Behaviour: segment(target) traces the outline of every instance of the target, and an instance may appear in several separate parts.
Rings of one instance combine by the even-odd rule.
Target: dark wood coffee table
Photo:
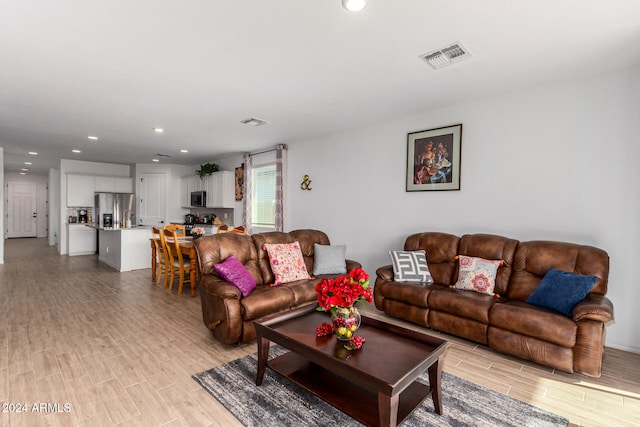
[[[362,349],[349,351],[344,348],[344,343],[337,341],[335,335],[316,337],[314,328],[324,322],[330,323],[330,316],[326,313],[316,311],[313,305],[283,314],[264,318],[254,322],[257,337],[258,357],[256,385],[261,385],[267,366],[337,408],[364,424],[371,426],[396,426],[406,419],[422,401],[431,394],[436,414],[442,414],[441,391],[441,364],[439,359],[446,349],[447,341],[387,323],[362,315],[362,325],[355,334],[367,338]],[[270,342],[277,343],[291,351],[268,361]],[[415,380],[428,370],[429,386]]]

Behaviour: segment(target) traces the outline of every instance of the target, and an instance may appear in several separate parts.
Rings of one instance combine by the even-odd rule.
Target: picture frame
[[[235,167],[235,200],[240,202],[243,198],[244,194],[244,163],[239,167]]]
[[[406,192],[421,191],[437,191],[460,190],[461,146],[462,124],[448,126],[416,132],[407,133],[407,155]]]

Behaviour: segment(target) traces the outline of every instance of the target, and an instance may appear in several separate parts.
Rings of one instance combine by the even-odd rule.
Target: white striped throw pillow
[[[426,257],[426,253],[423,249],[416,251],[389,251],[392,262],[394,274],[394,281],[409,282],[433,283],[433,279],[429,270]]]

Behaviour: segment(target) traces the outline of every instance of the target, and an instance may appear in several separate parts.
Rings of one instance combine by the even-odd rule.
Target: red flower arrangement
[[[330,311],[334,316],[338,307],[349,308],[359,301],[373,302],[373,296],[372,291],[369,285],[370,281],[369,276],[363,269],[359,268],[351,271],[348,275],[341,276],[335,279],[324,278],[316,285],[315,289],[318,295],[318,310],[323,311]]]
[[[352,335],[360,324],[360,317],[356,310],[352,308],[355,303],[365,301],[372,302],[373,299],[369,276],[363,269],[359,268],[352,271],[347,275],[332,279],[323,278],[315,287],[318,297],[319,311],[330,311],[333,319],[333,324],[324,323],[316,327],[316,336],[320,337],[336,333],[339,340],[348,340],[344,346],[347,350],[360,349],[365,341],[365,338]]]

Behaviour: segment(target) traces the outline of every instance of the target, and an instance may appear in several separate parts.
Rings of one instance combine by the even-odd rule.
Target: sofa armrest
[[[359,262],[352,260],[346,259],[345,262],[346,262],[346,266],[347,272],[353,271],[354,270],[358,268],[362,268],[362,266]]]
[[[392,265],[385,265],[387,266],[379,267],[376,271],[376,275],[381,279],[387,281],[393,281],[393,277],[394,277]]]
[[[210,274],[203,276],[199,282],[200,288],[203,321],[207,328],[211,330],[214,336],[226,344],[236,344],[241,338],[242,328],[243,324],[241,304],[240,303],[242,296],[239,290],[234,286],[214,275]]]
[[[584,319],[599,321],[606,324],[614,320],[614,315],[613,304],[606,296],[598,294],[589,294],[586,298],[575,306],[573,310],[573,320],[577,322]]]
[[[212,296],[226,299],[227,298],[242,299],[242,294],[238,288],[215,275],[204,275],[200,281],[200,288]]]

